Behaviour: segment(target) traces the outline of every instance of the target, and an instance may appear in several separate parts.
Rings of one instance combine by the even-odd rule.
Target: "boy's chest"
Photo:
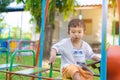
[[[85,51],[82,49],[72,49],[72,55],[75,57],[84,57],[85,55]]]
[[[74,59],[77,64],[81,63],[85,63],[85,51],[82,49],[73,49],[72,54]]]

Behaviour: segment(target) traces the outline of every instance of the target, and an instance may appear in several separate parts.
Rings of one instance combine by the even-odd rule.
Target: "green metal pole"
[[[36,58],[35,60],[35,54],[34,50],[17,50],[12,54],[10,62],[10,66],[9,71],[12,71],[12,67],[14,60],[15,55],[19,52],[32,52],[33,54],[33,66],[36,66],[36,60],[35,62]]]
[[[51,78],[52,77],[52,73],[53,67],[52,63],[50,64],[50,68],[49,77]]]

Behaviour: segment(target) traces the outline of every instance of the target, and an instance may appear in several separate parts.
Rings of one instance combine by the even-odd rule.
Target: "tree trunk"
[[[117,0],[117,3],[116,1],[118,10],[119,18],[119,24],[120,22],[120,0]]]
[[[116,0],[117,2],[116,1],[117,5],[118,12],[119,18],[119,26],[120,24],[120,0]],[[120,34],[119,36],[119,46],[120,44]],[[119,35],[120,33],[120,25],[119,27]]]
[[[45,43],[44,48],[43,59],[49,59],[50,55],[50,49],[52,44],[52,40],[54,28],[54,25],[49,25],[51,24],[47,25],[47,27],[45,29],[45,41],[44,45]]]
[[[45,59],[49,60],[50,55],[50,51],[52,43],[53,33],[54,29],[54,25],[53,21],[54,23],[55,10],[56,0],[52,0],[53,5],[54,4],[49,13],[47,17],[45,31],[45,41],[44,45],[45,43],[44,48],[43,59]]]

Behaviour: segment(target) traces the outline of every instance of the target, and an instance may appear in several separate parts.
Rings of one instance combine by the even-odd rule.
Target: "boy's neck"
[[[73,47],[78,49],[81,48],[82,44],[82,41],[78,40],[80,41],[75,41],[71,40]]]

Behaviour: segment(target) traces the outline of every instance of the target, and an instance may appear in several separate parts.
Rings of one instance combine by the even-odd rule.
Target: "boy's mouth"
[[[76,37],[75,39],[80,39]]]

